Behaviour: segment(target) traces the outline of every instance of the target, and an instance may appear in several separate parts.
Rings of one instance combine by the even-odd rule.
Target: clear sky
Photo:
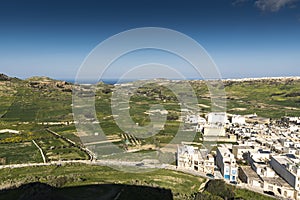
[[[181,32],[191,37],[200,43],[208,52],[214,60],[224,78],[278,76],[300,76],[300,1],[296,0],[195,0],[179,1],[171,0],[157,1],[153,0],[125,1],[102,1],[90,0],[80,1],[74,0],[70,1],[54,0],[49,1],[33,0],[1,0],[0,5],[0,72],[23,78],[42,75],[62,79],[73,79],[80,65],[91,50],[102,41],[115,34],[132,28],[153,26],[173,29]]]

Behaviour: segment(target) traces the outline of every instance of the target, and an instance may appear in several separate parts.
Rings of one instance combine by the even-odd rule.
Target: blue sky
[[[296,0],[201,0],[180,1],[168,0],[162,2],[153,0],[125,1],[74,1],[2,0],[0,4],[0,72],[23,78],[39,75],[48,76],[60,79],[74,79],[78,69],[85,58],[94,47],[107,38],[122,31],[140,27],[164,27],[179,31],[193,38],[203,46],[214,60],[224,78],[277,76],[300,76],[300,2]],[[148,56],[149,51],[143,55]]]

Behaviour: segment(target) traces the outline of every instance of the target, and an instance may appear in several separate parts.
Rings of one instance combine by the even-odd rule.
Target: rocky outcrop
[[[65,81],[60,81],[48,79],[44,80],[27,80],[30,87],[42,90],[47,90],[56,89],[60,90],[64,92],[72,92],[72,84],[69,83]]]
[[[0,74],[0,81],[9,81],[12,79],[10,77],[4,74]]]

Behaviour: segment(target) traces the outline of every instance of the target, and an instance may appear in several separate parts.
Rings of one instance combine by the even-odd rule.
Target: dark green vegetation
[[[6,186],[11,186],[35,182],[39,182],[48,184],[54,187],[63,187],[67,191],[73,191],[68,187],[83,186],[94,184],[119,184],[136,185],[171,189],[174,199],[185,199],[188,197],[192,197],[194,193],[196,193],[204,179],[185,174],[178,172],[166,170],[156,170],[152,172],[138,173],[128,173],[112,169],[107,167],[78,164],[69,164],[71,165],[59,166],[27,167],[26,168],[8,169],[2,169],[0,172],[1,185]],[[13,194],[5,194],[7,195],[14,195]],[[0,200],[2,195],[0,194]]]
[[[90,185],[74,187],[57,188],[49,186],[50,185],[39,183],[30,183],[32,184],[27,184],[15,189],[0,191],[0,200],[8,200],[6,199],[14,200],[16,199],[21,200],[41,200],[39,199],[48,200],[77,200],[88,199],[90,200],[107,199],[105,200],[117,198],[119,200],[141,200],[139,199],[148,200],[172,200],[173,196],[171,191],[167,189],[163,189],[144,186],[125,185],[117,184],[106,184]]]
[[[43,162],[40,152],[32,142],[28,141],[28,142],[17,143],[13,143],[1,144],[0,147],[0,158],[5,158],[5,162],[1,164],[15,164],[19,163],[38,162]]]
[[[269,197],[265,195],[259,194],[245,189],[241,189],[231,185],[225,184],[224,180],[211,180],[206,184],[205,191],[197,194],[195,200],[220,200],[225,199],[232,200],[236,199],[243,200],[273,200],[274,198]]]

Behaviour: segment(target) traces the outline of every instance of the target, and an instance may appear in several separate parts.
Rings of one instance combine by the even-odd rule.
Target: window
[[[230,180],[230,176],[229,175],[225,175],[224,177],[226,180]]]
[[[269,190],[273,191],[273,186],[269,185],[268,188]]]
[[[229,173],[229,168],[225,168],[225,173],[229,174],[227,173]]]

